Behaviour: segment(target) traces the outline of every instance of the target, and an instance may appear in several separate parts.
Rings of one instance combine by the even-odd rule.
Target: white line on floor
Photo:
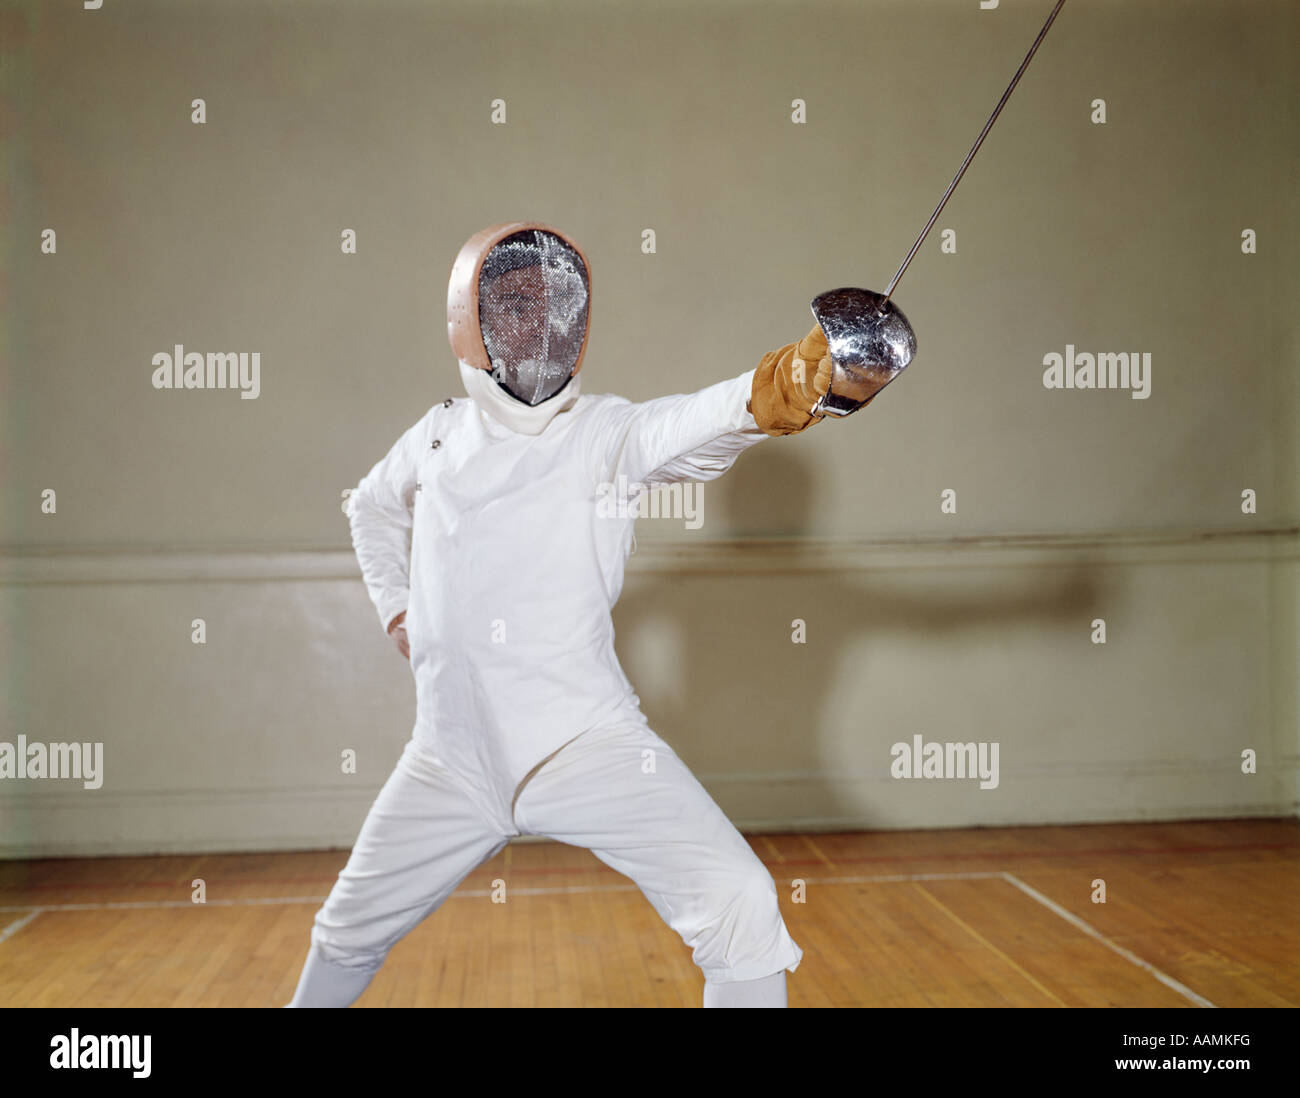
[[[811,884],[886,883],[912,882],[930,880],[981,879],[997,879],[1003,876],[998,872],[968,872],[962,873],[897,874],[891,875],[826,877],[824,878],[800,876],[792,879],[799,879]]]
[[[254,905],[323,904],[325,896],[307,897],[225,899],[208,900],[202,904],[191,901],[158,901],[112,902],[73,904],[48,904],[35,908],[20,906],[0,906],[0,913],[32,910],[39,912],[85,911],[119,909],[200,908],[204,907]]]
[[[1000,876],[1074,926],[1130,962],[1150,973],[1167,986],[1202,1007],[1214,1008],[1214,1004],[1123,947],[1113,942],[1083,920],[1009,873],[1003,872]]]
[[[40,906],[30,910],[28,914],[12,923],[0,932],[0,942],[2,942],[33,921],[45,909]]]
[[[0,913],[32,911],[80,911],[114,909],[194,908],[200,907],[323,903],[327,897],[323,896],[225,899],[211,899],[202,904],[189,901],[130,901],[72,904],[47,904],[35,908],[29,905],[0,906]],[[969,879],[995,879],[1004,876],[996,871],[975,873],[946,873],[818,878],[810,877],[796,878],[812,884],[885,883],[930,880]],[[605,892],[640,892],[636,885],[619,886],[597,886],[515,887],[507,889],[507,895],[540,895],[583,894]],[[491,897],[494,890],[484,889],[457,889],[450,899]]]
[[[897,883],[925,881],[1003,879],[1112,951],[1151,974],[1162,983],[1202,1007],[1214,1007],[1214,1004],[1123,947],[1113,942],[1083,920],[1007,872],[969,872],[827,877],[798,877],[808,884],[834,884]],[[309,897],[216,899],[197,904],[190,901],[152,901],[41,905],[36,907],[20,905],[0,906],[0,913],[27,912],[24,916],[0,932],[0,943],[12,936],[43,912],[119,909],[189,908],[257,905],[322,904],[326,896]],[[636,885],[620,886],[564,886],[548,888],[508,888],[507,895],[528,896],[640,891]],[[492,897],[494,889],[456,890],[450,899]]]

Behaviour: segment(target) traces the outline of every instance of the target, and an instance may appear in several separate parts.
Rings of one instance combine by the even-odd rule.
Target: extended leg
[[[362,828],[350,858],[314,921],[310,948],[291,1007],[347,1007],[361,995],[397,941],[438,908],[471,871],[506,845],[511,837],[489,819],[450,772],[423,761],[413,766],[409,750],[383,787]]]
[[[719,1004],[760,999],[771,1005],[784,1005],[784,970],[795,970],[803,955],[784,925],[772,877],[747,842],[668,745],[643,723],[629,723],[586,733],[562,749],[531,778],[517,796],[515,818],[523,830],[591,850],[602,861],[634,881],[667,924],[683,938],[706,979],[706,998]]]

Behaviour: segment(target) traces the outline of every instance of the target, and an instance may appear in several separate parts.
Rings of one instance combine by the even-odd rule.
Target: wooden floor
[[[1275,820],[870,833],[747,836],[777,883],[785,920],[805,958],[788,982],[790,1007],[865,1006],[1300,1006],[1300,821]],[[281,1006],[295,989],[313,918],[348,853],[347,852],[0,862],[0,1006]],[[700,1006],[702,979],[686,948],[634,886],[581,849],[550,843],[513,844],[469,877],[447,903],[398,945],[357,1006]],[[206,881],[207,904],[191,903],[191,881]],[[506,882],[507,902],[492,903],[491,885],[498,877]],[[1106,903],[1090,900],[1096,878],[1105,879]],[[795,879],[805,881],[805,902],[792,902]]]

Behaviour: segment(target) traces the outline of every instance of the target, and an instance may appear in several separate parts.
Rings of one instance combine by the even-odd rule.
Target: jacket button
[[[444,400],[443,405],[445,407],[451,407],[453,404],[453,398],[448,398]]]
[[[431,449],[437,450],[442,445],[440,440],[435,439],[431,444]]]

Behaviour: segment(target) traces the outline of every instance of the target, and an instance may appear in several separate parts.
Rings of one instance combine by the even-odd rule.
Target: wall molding
[[[254,789],[208,791],[194,794],[125,792],[96,796],[70,793],[0,799],[0,860],[44,858],[350,849],[380,785],[341,789],[337,788],[278,790],[271,796]],[[1158,766],[1117,766],[1105,768],[1126,782],[1131,795],[1070,803],[1044,822],[1037,800],[1024,804],[999,803],[992,791],[977,824],[970,822],[968,798],[873,801],[870,808],[833,815],[825,814],[822,797],[809,797],[804,803],[824,810],[805,813],[792,809],[776,817],[753,810],[776,785],[795,795],[807,781],[845,780],[841,776],[812,773],[805,775],[698,775],[741,832],[815,833],[837,831],[937,830],[978,827],[1065,826],[1122,822],[1295,817],[1297,806],[1201,795],[1171,803],[1159,797],[1170,779],[1185,781],[1184,774]],[[1064,782],[1090,780],[1061,766],[1052,776]],[[546,842],[544,835],[515,837],[514,842]],[[1208,778],[1222,776],[1221,766],[1199,771]],[[185,814],[176,816],[177,800],[184,800]]]
[[[220,805],[228,807],[252,807],[298,799],[309,802],[321,797],[334,804],[361,803],[368,807],[379,793],[388,775],[386,771],[379,780],[356,784],[166,789],[85,790],[78,779],[8,779],[0,782],[0,812],[20,811],[25,807],[83,810],[92,802],[110,809],[143,802],[158,806]],[[998,768],[1001,780],[1101,778],[1112,781],[1173,776],[1195,776],[1218,779],[1240,773],[1238,757],[1218,755],[1194,758],[1098,759]],[[695,777],[706,786],[744,784],[800,785],[909,784],[945,784],[936,780],[892,778],[887,763],[870,771],[855,772],[843,769],[756,772],[691,770]],[[1300,752],[1260,755],[1261,767],[1271,774],[1300,771]]]
[[[870,538],[639,538],[627,572],[709,575],[798,574],[811,572],[1049,565],[1084,561],[1096,565],[1178,563],[1239,563],[1300,560],[1300,525],[1253,530],[1244,528],[1096,532],[1072,534],[980,534],[951,537],[901,536]],[[56,548],[0,548],[0,587],[75,584],[315,581],[354,580],[361,576],[353,550],[336,547],[227,547],[158,549],[126,546],[82,549]]]

